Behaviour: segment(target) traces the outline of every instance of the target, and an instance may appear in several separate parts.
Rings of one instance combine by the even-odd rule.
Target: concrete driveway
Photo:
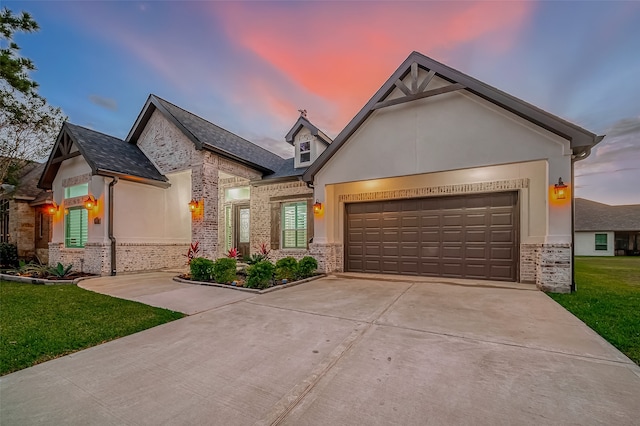
[[[330,277],[280,291],[257,296],[230,290],[173,283],[165,273],[85,281],[83,286],[118,296],[152,302],[167,301],[166,305],[200,313],[0,378],[0,425],[36,424],[208,424],[235,425],[258,424],[368,425],[385,424],[417,425],[576,424],[637,425],[640,418],[640,368],[541,292],[526,286],[419,279],[386,281],[362,275],[354,277]],[[185,299],[176,302],[169,295]],[[131,278],[131,288],[123,283]]]

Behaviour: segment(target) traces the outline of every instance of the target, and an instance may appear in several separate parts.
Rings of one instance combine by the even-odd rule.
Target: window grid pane
[[[608,248],[607,238],[607,234],[595,234],[595,250],[602,250],[606,251]]]

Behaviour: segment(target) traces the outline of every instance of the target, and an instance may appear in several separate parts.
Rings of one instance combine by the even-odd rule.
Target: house
[[[575,198],[575,255],[586,256],[640,255],[640,204],[630,205],[621,205],[613,206],[586,199]]]
[[[333,141],[308,120],[304,110],[284,139],[294,146],[294,157],[286,160],[152,94],[124,141],[65,122],[40,180],[40,188],[52,190],[59,209],[54,219],[49,261],[80,264],[85,271],[106,274],[183,265],[188,243],[198,241],[205,257],[217,258],[234,246],[246,255],[265,242],[272,248],[272,257],[313,255],[324,272],[342,271],[480,279],[533,283],[543,290],[566,292],[572,289],[572,162],[585,158],[602,137],[596,135],[414,51]]]
[[[29,260],[36,257],[43,263],[48,263],[48,243],[50,239],[51,226],[51,216],[49,210],[53,195],[37,187],[38,180],[46,164],[34,162],[24,162],[17,176],[18,181],[16,185],[3,184],[0,193],[0,242],[12,243],[16,245],[19,258]]]
[[[414,51],[400,66],[303,175],[303,180],[313,185],[315,198],[323,205],[324,214],[315,219],[314,246],[331,269],[375,273],[417,275],[534,283],[542,290],[565,292],[572,290],[572,204],[573,162],[587,157],[592,147],[603,138]]]
[[[151,94],[126,139],[120,139],[69,123],[63,124],[40,181],[40,187],[52,190],[58,210],[54,216],[52,240],[50,244],[50,262],[72,263],[76,269],[99,274],[109,274],[183,266],[190,242],[199,242],[202,256],[213,258],[223,256],[234,246],[246,257],[264,243],[271,248],[271,259],[288,256],[301,257],[310,254],[309,241],[313,233],[312,207],[313,191],[299,177],[330,143],[330,139],[302,114],[286,137],[286,141],[295,147],[296,158],[284,159],[157,96]]]

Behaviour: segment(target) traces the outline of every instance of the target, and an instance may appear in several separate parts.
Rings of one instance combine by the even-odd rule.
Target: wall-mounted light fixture
[[[49,215],[53,215],[57,213],[59,209],[59,206],[54,202],[56,201],[53,201],[49,204],[45,205],[45,210]]]
[[[90,195],[89,195],[84,199],[83,204],[85,208],[85,209],[90,210],[94,209],[97,205],[98,204],[96,199],[94,196]]]
[[[554,192],[556,199],[565,199],[568,186],[563,182],[561,176],[558,180],[558,183],[554,185]]]
[[[322,213],[323,206],[322,203],[317,200],[316,201],[313,205],[313,211],[315,215],[318,215]]]
[[[195,212],[198,208],[200,204],[199,200],[193,199],[189,202],[189,209],[191,212]]]

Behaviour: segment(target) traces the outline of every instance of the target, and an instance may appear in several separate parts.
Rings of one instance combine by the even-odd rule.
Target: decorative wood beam
[[[465,88],[465,86],[459,83],[455,83],[444,87],[438,88],[423,92],[409,95],[404,97],[379,102],[374,105],[372,109],[374,110],[403,103],[434,96],[455,91],[460,90]]]
[[[81,155],[79,151],[74,151],[76,152],[64,154],[61,156],[55,158],[51,161],[51,165],[52,164],[60,163],[68,159],[76,157],[80,155]]]
[[[418,66],[417,62],[413,62],[411,65],[411,90],[412,94],[418,93]]]
[[[430,70],[427,75],[418,88],[416,92],[416,93],[420,93],[425,91],[426,88],[436,74],[434,70]]]
[[[396,87],[401,90],[404,94],[408,96],[413,94],[412,93],[411,90],[406,86],[402,80],[398,79],[395,84]]]

